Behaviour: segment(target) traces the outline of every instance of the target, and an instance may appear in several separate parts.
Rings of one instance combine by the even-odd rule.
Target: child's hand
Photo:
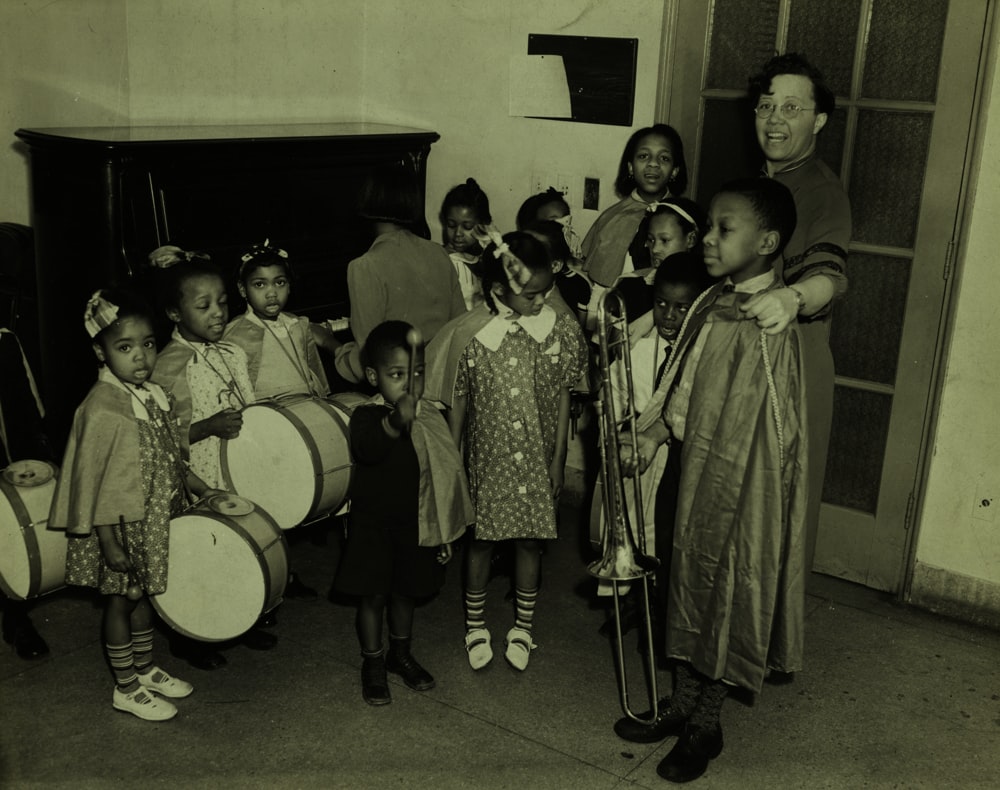
[[[550,465],[548,472],[554,500],[558,499],[561,495],[564,483],[564,460],[557,458]]]
[[[453,555],[451,544],[443,544],[438,548],[437,555],[437,560],[440,564],[445,565],[450,561]]]
[[[417,400],[411,394],[406,394],[397,401],[395,410],[389,417],[389,424],[398,431],[409,432],[416,417],[416,408]]]
[[[657,452],[659,445],[656,441],[640,432],[637,436],[638,443],[637,447],[633,447],[628,437],[622,437],[620,444],[620,462],[622,471],[625,476],[632,476],[645,472]]]
[[[122,573],[128,573],[132,567],[127,555],[121,545],[116,541],[108,541],[101,544],[102,551],[106,564],[113,570]]]
[[[242,412],[230,408],[219,412],[206,420],[208,433],[223,439],[234,439],[238,437],[242,426]]]

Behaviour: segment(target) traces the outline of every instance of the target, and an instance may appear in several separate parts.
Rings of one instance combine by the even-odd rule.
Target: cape
[[[419,401],[416,418],[411,428],[410,436],[418,461],[420,471],[418,517],[419,546],[438,546],[455,542],[475,521],[475,514],[461,457],[443,415],[429,403]],[[360,408],[370,405],[381,405],[386,403],[381,395],[376,395]]]
[[[183,455],[189,457],[189,431],[193,415],[192,398],[187,379],[187,365],[196,352],[188,345],[178,342],[169,342],[158,354],[152,380],[162,386],[173,395],[175,402],[175,415],[181,428],[180,433]]]
[[[647,204],[635,198],[631,194],[622,198],[619,202],[605,210],[597,219],[588,232],[583,242],[584,270],[591,280],[600,285],[610,288],[622,273],[626,254],[646,212]]]
[[[452,403],[459,362],[466,348],[479,331],[496,316],[483,304],[447,323],[428,344],[425,353],[425,383],[424,398],[450,407]]]
[[[145,519],[145,506],[141,479],[139,433],[129,393],[107,382],[97,381],[75,413],[53,499],[49,519],[49,528],[64,529],[70,534],[87,535],[97,526],[118,524],[121,518],[128,522]]]
[[[223,339],[241,347],[247,353],[250,381],[256,387],[260,367],[265,330],[263,326],[251,320],[244,314],[232,320],[226,328]],[[295,323],[289,326],[289,333],[293,343],[299,350],[304,350],[306,365],[316,377],[324,392],[312,393],[321,397],[328,395],[330,389],[326,374],[315,343],[312,339],[309,318],[283,312],[283,316],[294,319]]]
[[[802,669],[805,581],[805,526],[808,477],[805,392],[801,338],[796,323],[777,335],[766,335],[737,309],[750,294],[724,293],[720,284],[711,288],[680,337],[681,350],[675,357],[657,395],[666,396],[677,377],[694,338],[706,331],[704,347],[693,376],[681,462],[682,468],[671,571],[667,632],[668,656],[690,662],[700,673],[758,692],[768,667],[790,673]]]

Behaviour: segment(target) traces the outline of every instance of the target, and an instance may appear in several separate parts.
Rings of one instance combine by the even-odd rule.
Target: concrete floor
[[[90,597],[66,589],[44,597],[34,606],[33,619],[52,649],[49,657],[25,663],[8,648],[0,653],[0,787],[105,787],[126,783],[136,787],[345,788],[665,788],[654,769],[674,741],[644,746],[618,740],[610,726],[620,714],[609,643],[597,633],[605,615],[592,605],[577,511],[564,507],[560,538],[546,554],[534,637],[539,644],[526,673],[518,674],[502,660],[502,637],[512,623],[506,577],[493,580],[487,607],[498,658],[482,672],[472,673],[464,654],[459,566],[451,566],[443,594],[417,611],[414,653],[437,678],[437,689],[423,693],[411,691],[392,675],[393,705],[372,709],[361,700],[353,608],[345,603],[288,601],[279,609],[278,648],[261,654],[236,645],[226,651],[230,664],[214,673],[195,670],[168,654],[165,636],[157,634],[157,663],[195,684],[195,694],[178,703],[180,714],[169,723],[148,723],[111,709],[112,682],[99,640],[100,612]],[[893,604],[883,595],[826,577],[813,577],[807,607],[806,669],[788,686],[767,686],[753,705],[729,699],[723,711],[726,749],[694,786],[727,788],[1000,787],[1000,636]],[[312,528],[325,545],[304,538],[292,542],[293,563],[306,581],[326,592],[339,554],[335,528]],[[661,690],[669,689],[669,675],[660,672]]]

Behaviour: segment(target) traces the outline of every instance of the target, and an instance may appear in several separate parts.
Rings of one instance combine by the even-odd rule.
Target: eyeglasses
[[[803,111],[815,110],[815,107],[811,108],[802,107],[794,102],[787,102],[779,107],[775,103],[768,101],[762,101],[755,107],[754,112],[757,117],[765,120],[771,117],[777,108],[782,118],[789,120],[794,119]]]

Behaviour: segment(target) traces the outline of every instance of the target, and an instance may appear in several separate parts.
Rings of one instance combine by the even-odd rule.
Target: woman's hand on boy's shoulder
[[[781,334],[797,317],[801,303],[799,297],[792,288],[779,288],[752,295],[740,308],[747,318],[755,320],[759,328],[768,334]]]

